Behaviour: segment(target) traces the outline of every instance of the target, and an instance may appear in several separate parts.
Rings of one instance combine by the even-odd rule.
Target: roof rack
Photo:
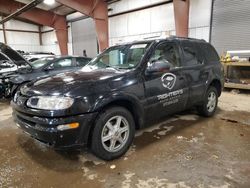
[[[169,38],[183,39],[196,40],[207,42],[203,39],[200,39],[187,37],[181,37],[173,35],[172,34]]]

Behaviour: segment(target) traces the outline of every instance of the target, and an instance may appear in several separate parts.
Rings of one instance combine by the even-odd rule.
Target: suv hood
[[[24,57],[21,56],[18,52],[14,50],[10,47],[2,43],[0,43],[0,52],[6,56],[6,57],[7,58],[2,60],[10,59],[12,63],[17,64],[15,65],[20,66],[29,65],[31,68],[31,65],[27,62],[29,61],[26,61]],[[4,61],[1,62],[1,58],[0,60],[0,64],[3,63]]]
[[[61,73],[56,75],[52,77],[49,77],[32,82],[24,86],[21,90],[22,94],[29,96],[38,95],[70,95],[75,96],[77,92],[73,91],[81,89],[86,94],[91,94],[95,93],[95,88],[98,87],[98,90],[104,90],[108,89],[109,85],[107,82],[111,79],[115,79],[119,77],[127,72],[127,70],[120,71],[112,68],[100,69],[92,69],[88,66],[87,66],[76,72],[71,72]]]

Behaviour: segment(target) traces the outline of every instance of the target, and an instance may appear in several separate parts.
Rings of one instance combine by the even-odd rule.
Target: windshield
[[[136,67],[140,62],[146,50],[150,44],[151,43],[141,43],[139,44],[135,44],[123,45],[112,47],[107,50],[91,61],[88,65],[89,66],[94,66],[97,68],[104,68],[111,67],[121,69],[128,69]]]
[[[32,68],[37,69],[38,69],[44,66],[48,63],[54,60],[54,58],[42,58],[35,61],[31,62],[30,63],[32,67]]]

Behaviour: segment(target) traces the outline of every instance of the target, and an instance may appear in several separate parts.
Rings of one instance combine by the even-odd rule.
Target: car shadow
[[[20,147],[32,160],[46,168],[54,170],[54,171],[67,172],[79,170],[83,167],[87,167],[93,169],[98,168],[104,164],[108,164],[112,162],[103,161],[93,156],[87,148],[84,148],[80,150],[56,151],[46,146],[35,140],[28,135],[20,134],[18,138],[18,142]],[[198,114],[193,110],[187,110],[169,117],[163,118],[157,121],[153,122],[152,126],[138,131],[134,140],[133,146],[137,147],[136,148],[136,152],[140,152],[142,150],[146,147],[150,147],[150,145],[168,138],[171,135],[188,128],[199,125],[204,122],[207,118],[196,115]],[[164,132],[164,133],[159,135],[159,132]],[[216,112],[219,113],[220,109]]]
[[[197,112],[193,109],[189,109],[189,110],[184,111],[161,119],[157,121],[151,123],[149,124],[153,126],[150,126],[141,130],[140,131],[139,136],[136,136],[134,142],[137,151],[144,149],[145,147],[149,147],[150,145],[168,138],[168,137],[186,129],[202,124],[206,121],[207,121],[207,117],[205,117],[199,116]],[[220,109],[217,109],[219,110],[215,113],[219,113]]]

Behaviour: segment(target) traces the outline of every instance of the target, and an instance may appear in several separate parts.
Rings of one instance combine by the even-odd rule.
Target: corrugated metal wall
[[[93,19],[90,18],[81,20],[73,22],[72,23],[72,29],[71,27],[72,35],[73,55],[83,55],[83,50],[86,50],[88,57],[94,57],[96,56],[98,52],[97,51],[98,47],[97,46],[97,42],[95,29],[95,25]]]
[[[212,24],[211,41],[214,46],[219,53],[220,54],[228,50],[250,50],[250,0],[214,0],[213,11]]]

